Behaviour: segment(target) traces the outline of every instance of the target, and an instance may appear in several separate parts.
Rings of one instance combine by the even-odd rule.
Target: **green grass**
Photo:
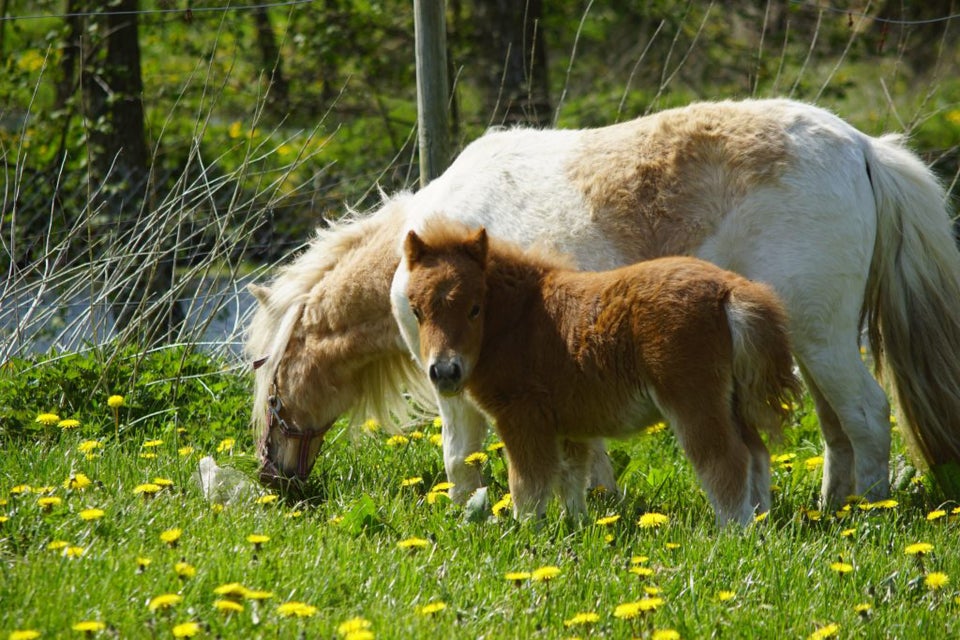
[[[31,399],[59,397],[48,388],[35,388],[32,395],[0,398],[33,415],[66,407],[83,424],[75,431],[2,421],[0,471],[0,604],[0,639],[17,630],[37,630],[45,637],[82,637],[71,625],[92,619],[108,625],[102,636],[171,638],[178,624],[197,621],[200,636],[232,638],[344,637],[337,628],[348,619],[363,617],[376,638],[487,637],[653,637],[656,630],[674,629],[682,637],[808,637],[829,624],[839,625],[838,637],[952,637],[960,633],[956,516],[927,520],[930,510],[957,506],[939,503],[923,478],[907,481],[893,493],[896,506],[865,511],[856,506],[844,517],[813,514],[820,476],[817,423],[807,406],[796,413],[796,424],[775,454],[796,454],[787,464],[774,461],[775,505],[767,519],[744,530],[715,528],[711,510],[669,430],[611,445],[626,495],[622,501],[601,494],[590,498],[591,519],[581,525],[565,521],[553,506],[545,523],[517,523],[506,515],[472,522],[443,496],[430,503],[429,490],[444,479],[436,425],[422,424],[422,437],[394,445],[385,431],[355,436],[339,430],[330,438],[313,476],[306,503],[245,501],[220,508],[208,503],[193,476],[200,456],[211,455],[221,464],[253,475],[252,438],[240,419],[209,426],[217,413],[235,416],[248,401],[247,379],[190,355],[194,384],[180,385],[169,412],[157,412],[155,393],[130,385],[118,440],[106,398],[113,390],[91,383],[58,406],[36,405]],[[239,600],[244,611],[227,615],[215,610],[216,587],[233,582],[273,594],[265,600]],[[654,587],[662,605],[629,621],[613,616],[618,605],[641,600]],[[506,491],[503,455],[492,452],[484,467],[494,502]],[[557,566],[560,574],[550,581],[507,581],[506,573]],[[174,356],[141,361],[138,376],[161,380]],[[159,477],[174,483],[150,500],[135,494],[134,488]],[[280,606],[294,600],[316,608],[314,616],[283,617]],[[645,530],[636,523],[646,511],[667,514],[668,524]],[[151,612],[148,602],[167,592],[183,598],[170,609]],[[943,572],[953,581],[935,591],[923,583],[930,572]],[[904,554],[907,544],[932,543],[933,551],[920,559]],[[564,622],[585,611],[599,616],[591,625],[566,627]],[[78,558],[47,548],[56,539],[83,550]],[[93,484],[81,490],[64,488],[64,482],[82,472]],[[56,378],[35,365],[32,378],[54,386]],[[103,443],[89,459],[78,447],[89,439]],[[174,568],[181,561],[193,566],[197,574],[180,579]],[[182,529],[175,547],[161,540],[162,531]],[[405,551],[397,542],[417,537],[427,546]],[[102,508],[103,518],[84,522],[80,510]],[[46,513],[37,501],[45,495],[62,499]],[[246,538],[254,533],[270,536],[259,550]],[[16,369],[18,382],[3,388],[29,384],[30,374]],[[841,561],[854,567],[840,575],[829,565]],[[611,525],[594,524],[598,516],[620,515]],[[440,612],[423,614],[423,605],[444,602]],[[629,572],[634,565],[651,569],[649,577]],[[404,488],[402,480],[417,476],[423,481]],[[871,605],[866,615],[854,611],[857,604]]]

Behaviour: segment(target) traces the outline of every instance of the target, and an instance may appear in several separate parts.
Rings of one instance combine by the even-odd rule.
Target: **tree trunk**
[[[253,15],[256,31],[256,37],[261,56],[261,66],[263,74],[270,80],[267,98],[267,105],[274,114],[282,117],[289,111],[289,85],[283,73],[282,59],[270,21],[266,7],[261,6],[253,9]]]
[[[548,125],[552,119],[552,109],[550,104],[545,41],[541,27],[543,8],[542,0],[481,0],[475,7],[487,33],[488,53],[485,57],[491,61],[493,73],[490,79],[490,94],[493,110],[493,121],[506,124]]]

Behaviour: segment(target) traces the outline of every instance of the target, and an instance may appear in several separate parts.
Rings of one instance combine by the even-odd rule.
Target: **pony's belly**
[[[655,401],[648,393],[638,392],[631,398],[605,415],[599,415],[594,418],[595,426],[599,431],[596,435],[612,438],[625,438],[636,434],[651,425],[663,420],[663,416]]]

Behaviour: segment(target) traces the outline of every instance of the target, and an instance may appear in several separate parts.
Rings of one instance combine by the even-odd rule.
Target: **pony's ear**
[[[248,291],[254,296],[261,305],[266,306],[268,303],[271,292],[267,287],[250,283],[247,287]]]
[[[485,228],[481,227],[468,239],[465,246],[469,254],[479,263],[483,266],[486,266],[489,242]]]
[[[419,262],[426,251],[427,247],[426,243],[419,237],[415,231],[411,230],[407,235],[404,244],[404,252],[408,267],[412,266]]]

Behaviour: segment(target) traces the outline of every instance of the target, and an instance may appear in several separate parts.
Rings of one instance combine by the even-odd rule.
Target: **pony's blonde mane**
[[[255,291],[260,303],[249,325],[245,347],[246,355],[252,359],[266,359],[256,372],[252,421],[258,440],[265,437],[266,413],[273,380],[288,342],[306,314],[317,312],[315,291],[345,258],[354,251],[363,250],[371,239],[378,234],[386,233],[397,239],[405,221],[403,198],[394,197],[372,215],[364,217],[354,214],[319,230],[306,250],[279,271],[267,288]],[[370,417],[389,428],[408,414],[410,408],[404,389],[429,407],[430,395],[418,369],[407,355],[398,352],[372,361],[361,369],[356,378],[358,401],[354,403],[350,415],[351,424],[360,424]],[[330,359],[343,358],[343,353],[336,352],[329,355]],[[394,326],[388,311],[385,326]],[[388,299],[388,291],[383,291],[384,300]],[[311,354],[322,359],[326,354]]]

